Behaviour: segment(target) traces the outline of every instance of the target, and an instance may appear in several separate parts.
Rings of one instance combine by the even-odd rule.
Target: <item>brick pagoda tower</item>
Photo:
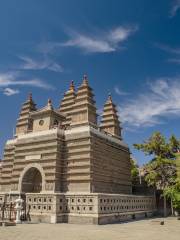
[[[32,220],[38,220],[42,222],[49,222],[88,223],[97,224],[110,223],[130,219],[135,216],[143,216],[152,214],[155,209],[155,201],[153,196],[136,196],[131,194],[130,153],[128,146],[122,140],[120,124],[116,107],[110,95],[105,103],[100,125],[98,124],[94,96],[92,89],[89,85],[87,76],[85,74],[82,82],[76,93],[73,81],[68,90],[64,95],[59,108],[54,108],[50,99],[44,108],[37,109],[31,94],[23,105],[16,126],[16,135],[11,139],[7,141],[4,150],[4,156],[1,162],[0,171],[0,204],[7,203],[15,200],[20,194],[25,199],[27,211],[28,211]]]

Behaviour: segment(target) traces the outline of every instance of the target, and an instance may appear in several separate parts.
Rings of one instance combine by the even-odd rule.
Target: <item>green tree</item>
[[[180,181],[178,178],[176,182],[173,186],[166,187],[164,191],[164,195],[171,200],[172,215],[173,213],[174,215],[174,209],[178,211],[179,213],[180,211]]]
[[[148,140],[141,144],[134,144],[134,147],[139,150],[143,151],[146,155],[152,155],[152,159],[149,163],[145,165],[145,180],[149,186],[155,186],[156,188],[157,189],[162,190],[164,199],[164,216],[166,216],[166,196],[165,191],[168,187],[169,188],[175,184],[176,178],[176,167],[175,162],[177,149],[179,149],[180,148],[180,144],[178,140],[177,140],[173,134],[167,142],[165,138],[160,132],[156,132],[152,134],[152,135]]]
[[[180,144],[179,140],[173,135],[171,135],[171,137],[169,139],[169,144],[170,148],[173,152],[175,154],[176,156],[176,154],[179,150]]]
[[[164,192],[165,196],[171,200],[172,212],[173,213],[174,213],[174,209],[180,213],[180,156],[179,149],[177,148],[176,159],[177,176],[176,183],[172,186],[166,188]]]
[[[131,166],[131,176],[132,180],[137,179],[137,178],[139,175],[138,164],[137,166],[136,160],[131,158],[130,160]]]

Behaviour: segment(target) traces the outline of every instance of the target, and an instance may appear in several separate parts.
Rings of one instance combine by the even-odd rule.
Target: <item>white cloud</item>
[[[156,46],[157,47],[166,52],[172,55],[173,55],[173,57],[168,59],[167,61],[170,63],[180,64],[180,48],[174,48],[170,46],[161,44],[155,44]]]
[[[51,52],[60,47],[74,47],[78,48],[87,53],[105,53],[117,51],[120,48],[122,48],[121,44],[124,42],[133,34],[138,30],[138,26],[121,26],[112,30],[106,31],[108,32],[100,31],[88,34],[84,34],[79,32],[73,31],[67,31],[70,39],[63,43],[61,42],[49,42],[40,44],[38,48],[40,52],[47,54],[47,53]]]
[[[30,70],[45,70],[45,69],[56,72],[62,72],[63,70],[62,66],[61,65],[46,57],[46,58],[40,61],[38,61],[29,57],[25,56],[19,56],[19,57],[23,62],[23,64],[19,66],[19,69]]]
[[[18,89],[6,88],[3,90],[3,94],[7,96],[11,96],[17,94],[21,93],[20,92]]]
[[[114,88],[115,93],[120,96],[125,96],[130,94],[126,92],[121,90],[122,89],[118,89],[120,88],[116,86]]]
[[[35,79],[24,79],[17,73],[14,72],[10,73],[0,73],[0,87],[19,86],[30,86],[42,88],[47,89],[53,89],[53,87],[47,83],[46,83],[39,79],[33,78]]]
[[[91,35],[87,35],[80,33],[74,32],[70,32],[69,35],[70,35],[70,39],[62,45],[65,46],[77,47],[88,53],[102,53],[113,52],[119,49],[120,45],[121,44],[125,41],[134,33],[138,30],[138,26],[131,26],[123,27],[121,26],[106,32],[99,31],[99,32],[90,36]]]
[[[160,78],[148,85],[148,89],[141,94],[137,94],[136,98],[130,100],[122,105],[118,106],[120,113],[120,117],[125,125],[135,127],[143,127],[156,125],[161,123],[163,119],[167,119],[173,116],[180,116],[180,78]]]
[[[67,46],[76,47],[80,48],[86,52],[91,53],[97,53],[97,52],[101,53],[112,52],[116,50],[114,46],[105,40],[98,39],[94,38],[94,39],[90,37],[79,34],[76,34],[76,36],[74,35],[71,40],[69,40],[65,43],[62,45]]]
[[[155,46],[164,51],[168,53],[173,54],[179,55],[180,53],[180,48],[174,48],[170,46],[163,44],[156,43]]]
[[[111,43],[116,43],[116,44],[120,43],[124,41],[131,35],[138,30],[138,27],[137,26],[129,27],[123,27],[121,26],[111,31],[110,32],[108,38],[110,43],[113,42]]]
[[[180,9],[180,0],[173,0],[172,2],[172,6],[170,12],[170,17],[174,17]]]

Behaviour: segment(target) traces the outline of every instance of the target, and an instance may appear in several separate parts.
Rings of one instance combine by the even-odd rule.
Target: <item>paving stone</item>
[[[63,224],[21,224],[10,228],[6,228],[0,227],[0,240],[23,240],[21,239],[30,240],[92,240],[135,240],[133,239],[142,240],[164,240],[168,239],[173,240],[180,240],[180,221],[177,220],[177,218],[166,218],[165,221],[165,225],[152,225],[152,219],[147,220],[143,220],[120,224],[100,225],[102,226],[94,225],[87,225]],[[161,221],[163,219],[156,219],[157,221]]]

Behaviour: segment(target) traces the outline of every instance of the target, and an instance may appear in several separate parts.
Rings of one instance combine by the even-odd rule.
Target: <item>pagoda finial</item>
[[[51,106],[52,105],[52,101],[49,97],[48,102],[48,106]]]
[[[31,91],[28,95],[28,100],[31,101],[32,101],[32,95]]]
[[[108,100],[112,102],[112,96],[110,91],[108,95]]]
[[[73,90],[74,92],[75,89],[74,85],[74,81],[72,79],[69,90]]]
[[[49,97],[47,105],[47,109],[49,109],[53,110],[52,101]]]
[[[88,85],[88,78],[87,74],[84,74],[83,79],[83,84]]]

